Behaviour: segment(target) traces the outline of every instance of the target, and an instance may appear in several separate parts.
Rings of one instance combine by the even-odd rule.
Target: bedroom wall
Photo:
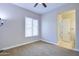
[[[75,9],[76,11],[76,45],[75,49],[79,50],[79,38],[78,40],[79,36],[79,4],[66,4],[62,6],[53,10],[52,11],[42,15],[42,21],[41,19],[42,23],[42,34],[41,34],[43,39],[41,40],[49,42],[53,44],[57,44],[57,39],[58,41],[57,36],[57,17],[58,13],[66,11]]]
[[[24,28],[25,24],[25,18],[26,16],[34,18],[39,20],[40,22],[40,17],[41,19],[40,15],[32,12],[19,7],[18,7],[15,5],[7,3],[0,3],[0,17],[3,19],[7,20],[5,24],[4,25],[0,27],[0,50],[9,48],[15,46],[19,45],[20,44],[21,46],[22,43],[26,43],[26,44],[30,42],[36,41],[40,39],[40,36],[39,36],[36,38],[25,38],[25,26]]]

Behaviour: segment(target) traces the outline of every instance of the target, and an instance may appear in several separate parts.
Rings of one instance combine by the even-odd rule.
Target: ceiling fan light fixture
[[[38,3],[41,4],[43,3]]]
[[[35,7],[39,4],[41,4],[46,8],[48,6],[44,3],[35,3],[34,7]]]

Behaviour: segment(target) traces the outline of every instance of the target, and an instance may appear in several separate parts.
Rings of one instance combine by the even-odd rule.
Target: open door
[[[75,14],[76,16],[75,12],[76,14],[75,10],[69,10],[71,11],[67,11],[59,14],[58,17],[58,45],[61,47],[68,48],[66,49],[71,49],[75,48],[75,41],[76,37],[74,36],[76,35],[75,28],[76,30],[75,25]]]

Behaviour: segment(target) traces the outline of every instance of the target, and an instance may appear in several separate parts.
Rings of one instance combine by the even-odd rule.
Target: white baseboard
[[[74,49],[74,51],[78,51],[79,53],[79,49]]]
[[[56,45],[58,44],[48,41],[43,39],[43,41],[41,38],[41,42],[42,41],[52,44]]]
[[[39,39],[41,40],[35,40],[28,42],[23,43],[12,46],[7,47],[0,49],[1,50],[5,50],[17,47],[28,44],[39,41],[43,41],[51,44],[57,45],[57,44],[44,39]],[[77,49],[73,49],[74,51],[78,51],[79,53],[79,50]]]
[[[0,49],[1,50],[5,50],[17,47],[28,44],[29,44],[40,40],[34,40],[32,41],[23,43],[12,46],[7,47]]]
[[[44,39],[42,40],[41,38],[41,42],[42,41],[52,44],[57,45],[56,43],[51,42]],[[73,49],[74,51],[78,51],[79,53],[79,49]]]

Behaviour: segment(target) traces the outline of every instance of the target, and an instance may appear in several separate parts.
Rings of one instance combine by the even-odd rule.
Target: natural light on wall
[[[0,18],[2,19],[6,19],[4,20],[9,19],[7,18],[11,16],[7,15],[9,14],[2,11],[0,11]]]
[[[25,37],[29,37],[38,36],[38,20],[32,18],[26,17],[25,18]]]

